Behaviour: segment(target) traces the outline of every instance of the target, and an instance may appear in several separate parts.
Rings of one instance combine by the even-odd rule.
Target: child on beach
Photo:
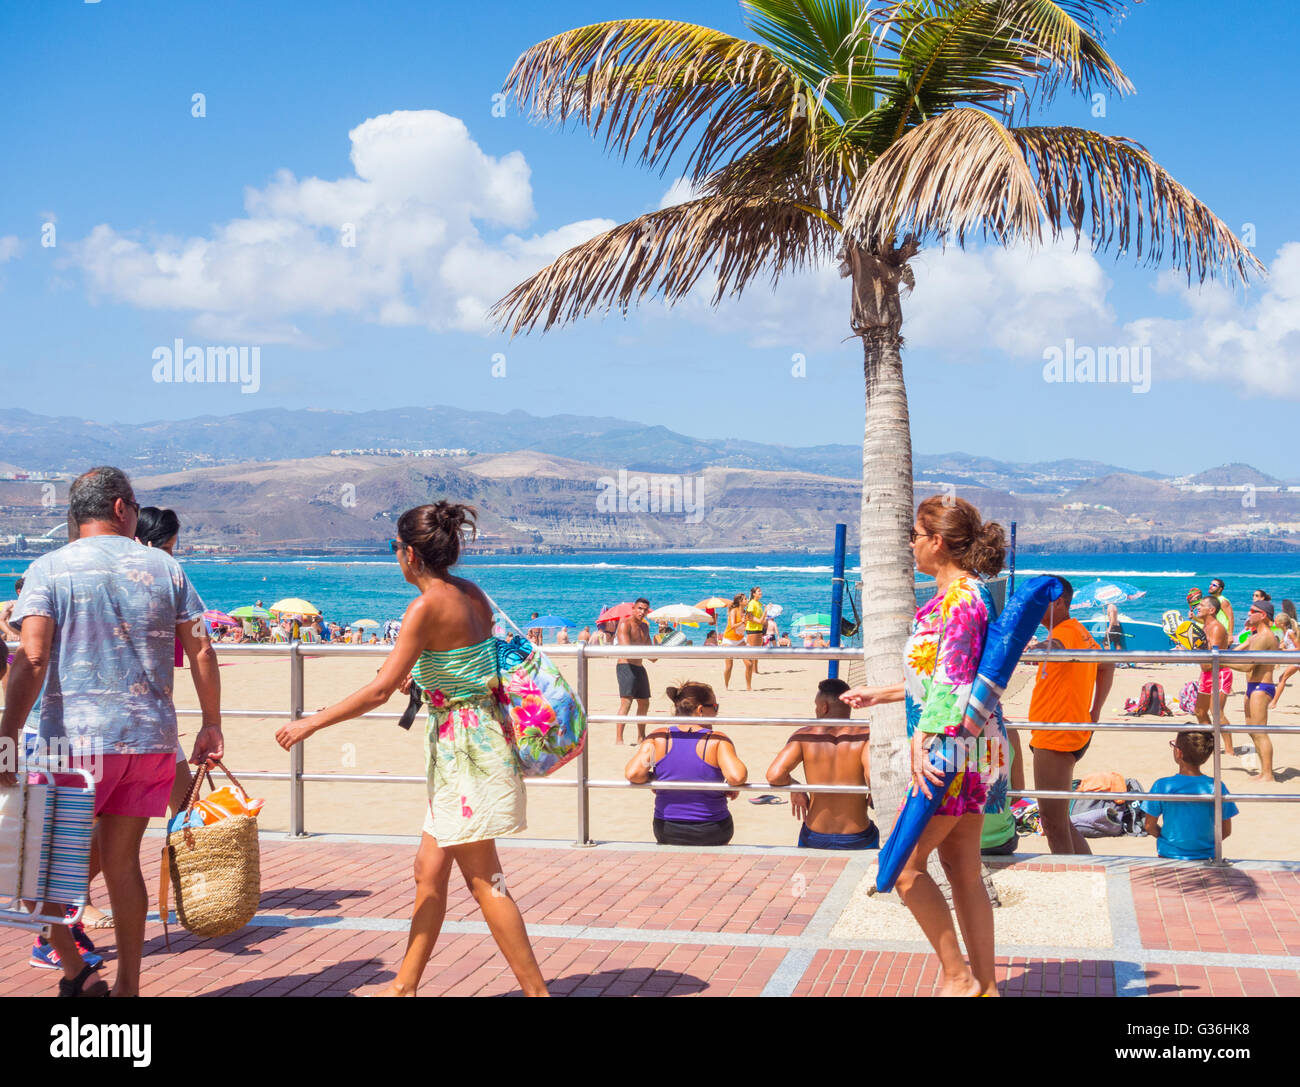
[[[1186,860],[1208,860],[1214,857],[1214,806],[1209,803],[1147,801],[1142,802],[1147,833],[1156,838],[1158,855],[1164,858]],[[1150,790],[1153,794],[1213,796],[1213,780],[1202,773],[1200,767],[1213,755],[1213,735],[1208,732],[1182,731],[1170,742],[1178,774],[1156,780]],[[1222,836],[1225,840],[1231,832],[1231,821],[1238,813],[1238,807],[1227,799],[1228,789],[1223,786]]]

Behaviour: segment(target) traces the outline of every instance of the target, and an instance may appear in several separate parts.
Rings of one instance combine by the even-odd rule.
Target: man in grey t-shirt
[[[139,508],[127,477],[117,468],[99,467],[77,478],[69,493],[70,518],[79,527],[79,539],[36,560],[27,571],[24,590],[9,620],[21,633],[0,725],[0,736],[12,751],[21,727],[44,683],[38,726],[41,740],[68,746],[73,766],[87,769],[96,777],[96,840],[113,913],[118,964],[113,996],[137,996],[148,900],[138,855],[148,819],[164,815],[175,775],[177,730],[173,701],[174,643],[179,638],[188,657],[204,720],[191,757],[196,762],[223,755],[218,664],[202,624],[203,605],[178,563],[162,550],[144,547],[133,540]],[[106,986],[92,980],[67,927],[55,925],[50,936],[64,974],[59,988],[62,995],[91,995]],[[15,775],[0,767],[0,785],[13,785]]]

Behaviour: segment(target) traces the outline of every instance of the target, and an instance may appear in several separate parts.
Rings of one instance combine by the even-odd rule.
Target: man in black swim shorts
[[[619,718],[626,717],[632,702],[636,703],[635,716],[643,716],[648,712],[650,689],[648,674],[640,658],[619,658],[616,669],[620,697]],[[616,645],[650,645],[651,641],[646,617],[650,610],[650,603],[644,598],[638,598],[634,603],[632,613],[619,621],[615,637]],[[621,745],[624,741],[625,722],[621,719],[617,725],[616,743]],[[645,740],[645,724],[638,722],[636,745]]]

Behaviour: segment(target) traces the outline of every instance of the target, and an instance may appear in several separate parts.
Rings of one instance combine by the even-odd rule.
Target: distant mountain
[[[1226,486],[1241,486],[1245,485],[1264,486],[1282,486],[1283,481],[1267,475],[1252,467],[1241,463],[1232,463],[1201,472],[1188,478],[1187,483],[1195,485]]]
[[[328,455],[333,451],[461,449],[482,455],[529,452],[607,468],[615,466],[634,472],[692,474],[711,468],[803,473],[843,480],[861,481],[861,448],[855,445],[786,446],[735,439],[694,438],[664,427],[615,418],[566,414],[542,417],[518,410],[502,413],[433,406],[359,412],[276,409],[139,424],[100,423],[76,418],[43,416],[20,409],[0,410],[0,460],[28,471],[78,472],[93,464],[114,463],[138,476],[254,462],[305,460]],[[1016,495],[1061,496],[1091,481],[1120,475],[1161,481],[1169,477],[1089,460],[1055,460],[1041,463],[1007,462],[962,452],[914,455],[914,473],[919,482],[989,489]],[[1271,478],[1245,465],[1230,465],[1193,476],[1193,482],[1213,484],[1219,481],[1267,485]]]

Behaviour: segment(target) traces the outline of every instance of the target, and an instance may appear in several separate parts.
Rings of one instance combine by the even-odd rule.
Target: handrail
[[[1034,649],[1021,656],[1024,663],[1065,663],[1069,662],[1207,665],[1212,677],[1210,723],[1135,722],[1051,723],[1052,731],[1212,732],[1215,738],[1213,767],[1215,819],[1215,863],[1223,864],[1221,763],[1222,697],[1218,676],[1228,660],[1241,664],[1289,665],[1300,661],[1295,651],[1211,650],[1136,651]],[[576,643],[542,647],[551,658],[576,658],[578,699],[586,707],[589,701],[588,662],[594,659],[618,660],[640,651],[640,659],[712,660],[717,659],[788,659],[816,662],[856,659],[863,650],[847,647],[811,649],[802,647],[593,645]],[[715,782],[636,783],[589,778],[586,748],[574,762],[577,778],[528,779],[528,786],[576,788],[578,799],[578,845],[590,845],[589,793],[592,788],[784,793],[788,792],[869,795],[871,786],[811,785],[778,786],[749,782],[737,787]],[[303,664],[308,657],[343,656],[387,656],[393,647],[384,645],[291,642],[283,643],[218,643],[218,655],[287,657],[291,666],[289,710],[223,710],[222,717],[300,719],[303,715]],[[305,782],[425,784],[425,776],[305,773],[304,743],[291,750],[289,772],[239,771],[239,777],[290,782],[290,836],[305,836]],[[762,725],[793,727],[827,723],[823,719],[784,717],[717,717],[710,721],[728,727]],[[1089,799],[1141,800],[1158,798],[1162,803],[1204,802],[1204,796],[1139,793],[1089,792]],[[636,722],[645,725],[670,724],[680,719],[672,716],[588,714],[589,724]],[[1233,802],[1300,802],[1300,794],[1233,794]],[[1012,790],[1007,796],[1073,800],[1079,793],[1047,790]],[[1238,729],[1264,734],[1297,734],[1300,725],[1272,725]],[[375,710],[360,719],[397,720],[401,714]],[[1007,728],[1019,731],[1037,728],[1032,722],[1006,721]],[[199,716],[202,710],[176,709],[179,716]]]

